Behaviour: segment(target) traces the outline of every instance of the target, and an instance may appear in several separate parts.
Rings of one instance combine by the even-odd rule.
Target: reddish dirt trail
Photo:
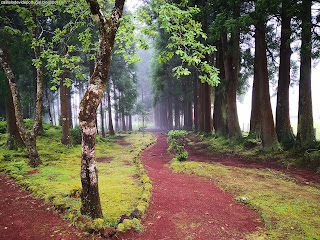
[[[243,239],[245,234],[254,232],[258,226],[262,226],[263,224],[256,213],[244,205],[235,203],[231,194],[224,192],[215,186],[212,182],[196,177],[183,174],[175,174],[169,169],[165,165],[174,157],[166,152],[168,147],[166,137],[156,132],[155,134],[159,141],[153,146],[141,153],[141,159],[149,175],[153,182],[152,198],[143,223],[145,229],[142,233],[130,232],[119,239],[150,240],[163,240],[168,239],[172,240],[193,239],[209,240],[218,239]]]
[[[35,198],[28,192],[23,190],[12,180],[5,177],[4,175],[0,174],[0,239],[7,240],[45,240],[49,239],[62,240],[97,239],[96,236],[85,236],[83,232],[70,225],[70,222],[64,220],[52,210],[51,206],[44,203],[44,201]]]

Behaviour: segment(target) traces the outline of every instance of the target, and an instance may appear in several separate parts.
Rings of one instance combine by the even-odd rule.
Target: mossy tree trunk
[[[237,98],[238,78],[239,70],[240,36],[240,31],[238,28],[235,32],[231,33],[231,37],[228,41],[227,32],[223,32],[221,39],[223,54],[224,66],[226,81],[226,107],[227,127],[229,139],[234,140],[242,139],[242,135],[239,123],[237,109]]]
[[[7,146],[9,150],[11,150],[18,146],[21,146],[23,143],[23,141],[20,135],[16,122],[15,111],[12,96],[11,91],[8,97],[5,102],[6,106],[6,114],[7,128],[9,135],[7,141]]]
[[[64,145],[71,145],[70,129],[69,114],[69,92],[68,87],[65,83],[69,73],[68,69],[64,68],[62,75],[62,78],[60,82],[60,95],[61,115],[62,130],[61,143]],[[65,42],[63,50],[64,57],[67,53],[67,46]]]
[[[9,52],[8,48],[0,48],[0,61],[2,65],[4,71],[7,77],[12,96],[17,126],[21,137],[28,151],[29,163],[30,167],[36,167],[41,164],[41,161],[37,150],[36,143],[36,138],[40,128],[42,125],[42,113],[43,91],[43,71],[41,59],[41,51],[38,36],[38,30],[36,18],[36,14],[32,10],[32,18],[35,25],[32,29],[32,35],[34,46],[35,61],[39,63],[37,67],[37,78],[36,80],[37,90],[35,106],[34,123],[31,131],[28,131],[24,123],[22,114],[21,101],[20,103],[18,88],[14,74],[10,65],[9,56]]]
[[[290,60],[291,52],[290,43],[291,19],[286,12],[289,7],[283,0],[282,6],[281,21],[282,19],[281,30],[281,34],[280,57],[279,76],[277,97],[276,118],[276,131],[279,142],[286,147],[292,146],[294,142],[294,138],[290,123],[289,104],[289,98],[290,76]]]
[[[220,84],[219,85],[215,87],[214,94],[214,105],[213,120],[213,124],[215,131],[215,133],[219,136],[227,136],[227,130],[226,111],[225,80],[224,64],[223,59],[223,53],[221,50],[221,45],[220,47],[220,51],[217,52],[216,63],[216,67],[221,70],[220,71],[219,76],[220,80]]]
[[[257,46],[255,54],[256,54],[256,59],[255,63],[257,68],[256,69],[257,78],[255,80],[259,81],[259,92],[260,104],[259,109],[260,107],[261,121],[261,131],[262,143],[263,149],[268,151],[270,150],[274,150],[278,149],[278,143],[274,125],[274,123],[271,106],[269,88],[269,83],[267,63],[266,49],[265,30],[265,24],[256,24],[255,37],[255,43]]]
[[[311,29],[312,29],[311,12],[312,0],[303,0],[301,6],[302,13],[301,17],[302,21],[301,43],[300,58],[301,58],[300,67],[299,97],[298,118],[298,123],[297,142],[300,146],[305,148],[312,147],[315,141],[315,137],[313,125],[312,101],[311,86],[311,52],[312,48]]]
[[[260,88],[261,81],[258,77],[257,72],[257,58],[260,57],[256,54],[255,54],[254,61],[254,74],[253,79],[252,96],[251,107],[250,128],[249,137],[259,139],[261,139],[261,111],[260,106],[261,108]],[[255,44],[255,53],[259,51],[258,46],[259,45]]]
[[[97,0],[87,0],[91,12],[98,25],[100,35],[99,44],[94,72],[90,79],[89,85],[80,103],[79,119],[82,130],[82,148],[81,171],[82,192],[81,195],[81,214],[88,215],[93,219],[102,217],[102,213],[98,187],[98,177],[97,173],[95,145],[96,141],[97,127],[95,122],[97,110],[102,98],[107,83],[111,60],[111,56],[114,43],[115,36],[119,26],[124,4],[124,0],[116,0],[112,11],[110,19],[106,19],[101,10]]]

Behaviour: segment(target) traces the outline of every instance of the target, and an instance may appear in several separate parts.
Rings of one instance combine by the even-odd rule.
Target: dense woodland
[[[277,149],[280,145],[291,148],[294,144],[304,147],[311,146],[315,142],[312,112],[311,85],[311,59],[318,57],[318,42],[319,38],[318,19],[318,4],[314,1],[189,1],[190,6],[196,6],[201,10],[193,17],[202,23],[202,30],[208,37],[205,42],[215,46],[217,50],[212,54],[206,55],[203,61],[207,61],[219,69],[220,84],[214,87],[200,81],[195,68],[190,68],[190,75],[176,79],[170,70],[179,63],[179,59],[173,59],[161,65],[154,61],[152,71],[152,77],[155,95],[155,122],[157,126],[169,129],[177,128],[194,129],[203,132],[210,132],[214,130],[218,136],[225,136],[232,140],[243,138],[239,124],[237,109],[237,98],[247,91],[248,79],[253,76],[252,105],[249,136],[255,138],[261,138],[264,149]],[[289,87],[294,84],[299,84],[299,98],[298,129],[297,136],[293,136],[289,114]],[[275,123],[273,119],[270,101],[269,82],[277,85],[277,101]],[[170,41],[168,34],[164,31],[159,30],[159,34],[156,39],[155,48],[159,51],[163,51]],[[301,57],[295,62],[290,56],[295,53]]]
[[[61,144],[72,145],[70,131],[74,128],[82,131],[82,166],[81,170],[82,190],[82,212],[94,218],[102,217],[99,197],[95,158],[95,140],[97,132],[103,137],[107,134],[114,135],[117,130],[132,131],[133,115],[144,125],[153,106],[155,126],[166,129],[185,129],[208,133],[214,131],[217,136],[223,136],[235,141],[242,138],[237,111],[237,97],[246,91],[248,78],[253,77],[252,106],[249,137],[261,139],[264,150],[277,150],[280,144],[285,147],[299,146],[305,148],[312,147],[315,142],[312,112],[311,85],[311,59],[319,57],[319,4],[315,1],[268,0],[246,1],[145,1],[135,14],[126,9],[124,0],[118,0],[102,4],[95,0],[69,1],[65,4],[45,5],[1,5],[0,60],[2,67],[0,74],[0,115],[7,123],[8,147],[13,148],[17,145],[26,145],[31,166],[37,167],[41,162],[36,146],[37,135],[41,134],[43,121],[62,126]],[[294,80],[299,82],[298,134],[294,136],[290,125],[289,108],[289,88]],[[269,83],[271,79],[278,83],[276,118],[274,123],[270,101]],[[31,131],[27,130],[23,119],[34,119]],[[290,57],[295,51],[301,58],[295,62]],[[152,88],[153,100],[148,89]],[[290,47],[294,42],[300,46]],[[142,57],[141,63],[138,56]]]

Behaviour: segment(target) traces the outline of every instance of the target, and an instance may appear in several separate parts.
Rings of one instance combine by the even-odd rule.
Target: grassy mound
[[[60,143],[61,133],[61,128],[45,125],[45,133],[37,138],[37,144],[40,156],[43,164],[36,169],[30,168],[27,164],[28,161],[26,149],[19,149],[15,151],[6,149],[5,145],[7,138],[7,134],[0,134],[0,170],[5,171],[8,176],[16,179],[17,183],[39,198],[45,199],[46,202],[54,205],[57,210],[61,210],[72,223],[81,227],[85,227],[83,221],[78,221],[83,218],[80,213],[80,207],[81,203],[80,196],[81,188],[80,173],[81,145],[76,145],[72,147],[65,146]],[[129,215],[137,208],[139,215],[143,215],[148,203],[150,192],[152,186],[139,159],[140,152],[156,140],[154,136],[148,133],[144,134],[134,132],[120,136],[129,144],[124,145],[118,144],[115,138],[104,138],[97,137],[96,150],[97,158],[104,158],[109,160],[98,162],[99,189],[104,219],[97,219],[90,228],[97,229],[107,227],[116,227],[120,220],[121,215]],[[130,224],[138,228],[140,227],[135,219],[135,224]]]

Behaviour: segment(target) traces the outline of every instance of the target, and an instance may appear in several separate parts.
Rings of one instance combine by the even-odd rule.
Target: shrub
[[[7,132],[7,125],[6,121],[0,121],[0,133],[4,134],[5,133]]]
[[[33,119],[24,119],[24,121],[25,125],[28,130],[31,130],[33,126]]]
[[[167,140],[170,144],[169,149],[174,150],[174,151],[176,154],[176,156],[177,160],[181,161],[185,161],[186,160],[188,156],[188,152],[186,151],[184,147],[185,145],[185,141],[186,131],[182,130],[173,130],[175,131],[170,131],[168,134],[168,138]]]
[[[70,128],[70,133],[73,146],[74,145],[81,144],[82,140],[82,138],[81,127],[79,126],[75,126],[75,128],[71,129]]]

